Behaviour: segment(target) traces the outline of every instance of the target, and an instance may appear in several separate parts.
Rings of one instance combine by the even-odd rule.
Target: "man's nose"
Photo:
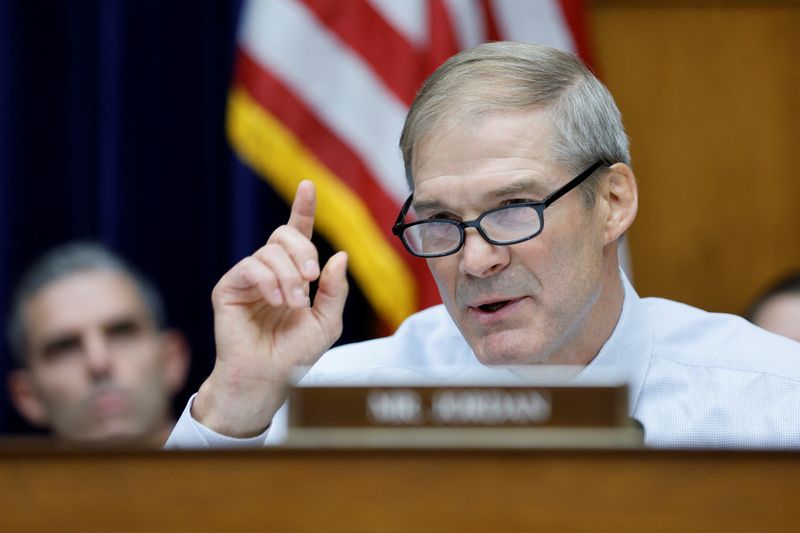
[[[85,351],[87,367],[92,375],[105,375],[110,371],[111,365],[111,358],[110,347],[108,341],[103,334],[89,334],[85,340]]]
[[[503,269],[508,264],[510,256],[508,246],[494,245],[485,240],[481,234],[474,228],[467,228],[465,232],[465,241],[460,254],[461,258],[459,265],[459,272],[477,277],[488,277]]]

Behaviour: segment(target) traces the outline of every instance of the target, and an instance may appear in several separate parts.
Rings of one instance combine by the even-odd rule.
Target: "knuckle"
[[[269,240],[266,246],[281,246],[293,255],[300,255],[307,256],[312,253],[315,258],[317,255],[317,250],[311,240],[294,227],[283,225],[275,230]]]
[[[282,279],[283,283],[290,287],[301,286],[304,282],[304,281],[296,269],[287,269],[287,271],[283,274]]]
[[[278,260],[287,254],[281,245],[274,243],[266,245],[257,251],[251,258],[252,260],[257,261],[263,264],[265,263],[269,264],[271,261]]]
[[[260,263],[254,256],[248,256],[242,260],[236,268],[242,276],[251,276],[257,272]]]
[[[211,298],[212,304],[215,304],[220,301],[221,297],[221,293],[222,289],[221,290],[220,286],[223,282],[221,279],[220,281],[216,283],[211,292]]]
[[[268,243],[277,242],[284,242],[292,236],[296,231],[294,228],[286,224],[284,224],[277,227],[273,232],[268,240]]]

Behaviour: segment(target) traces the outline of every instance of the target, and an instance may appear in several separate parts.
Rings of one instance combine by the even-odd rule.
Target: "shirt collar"
[[[625,382],[629,388],[629,411],[634,412],[649,363],[652,349],[652,331],[642,301],[626,276],[624,272],[620,271],[624,292],[624,299],[621,313],[615,329],[598,354],[574,380],[577,383],[608,382]]]

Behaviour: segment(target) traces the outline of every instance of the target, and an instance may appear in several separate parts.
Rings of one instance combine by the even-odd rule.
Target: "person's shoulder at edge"
[[[649,320],[652,325],[654,345],[653,356],[659,359],[688,367],[693,367],[754,373],[771,374],[778,378],[800,382],[800,343],[769,332],[736,315],[705,311],[687,304],[661,298],[648,297],[642,299]]]
[[[766,331],[735,315],[709,312],[681,303],[659,298],[643,298],[643,310],[653,335],[652,352],[642,390],[633,414],[645,427],[645,444],[650,447],[677,448],[745,448],[749,449],[798,448],[796,414],[800,405],[800,344]]]

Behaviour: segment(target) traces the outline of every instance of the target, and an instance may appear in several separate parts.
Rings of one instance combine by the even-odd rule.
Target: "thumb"
[[[318,288],[314,299],[313,310],[320,320],[333,328],[336,339],[341,334],[342,326],[342,315],[348,292],[348,282],[346,277],[348,256],[346,252],[340,251],[330,258],[324,267],[320,275]]]

